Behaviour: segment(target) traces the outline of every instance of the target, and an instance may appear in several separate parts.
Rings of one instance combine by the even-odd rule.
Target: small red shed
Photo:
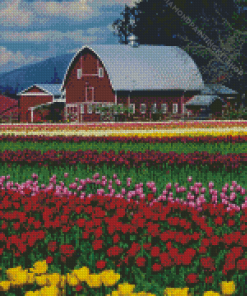
[[[35,114],[35,110],[39,107],[46,105],[50,105],[57,102],[61,102],[61,94],[60,90],[61,86],[60,84],[35,84],[24,90],[18,94],[20,97],[20,122],[37,122],[39,119],[37,112]]]

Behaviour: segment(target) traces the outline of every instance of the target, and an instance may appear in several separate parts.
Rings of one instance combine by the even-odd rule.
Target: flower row
[[[84,282],[91,288],[99,288],[103,285],[107,287],[111,287],[116,285],[120,278],[120,274],[116,273],[111,270],[105,270],[98,274],[90,274],[90,270],[86,267],[81,267],[83,268],[73,270],[72,272],[65,275],[61,275],[57,273],[47,274],[48,262],[49,260],[39,261],[34,264],[34,268],[26,269],[22,269],[22,266],[15,267],[7,270],[8,280],[0,282],[0,291],[7,291],[11,288],[9,287],[20,288],[26,285],[30,285],[35,283],[42,288],[37,291],[29,291],[25,293],[25,296],[47,296],[45,295],[55,296],[64,295],[66,284],[72,287],[77,291],[84,290],[82,285]],[[133,292],[135,286],[127,283],[118,284],[118,290],[112,292],[112,296],[155,296],[154,294],[142,292],[136,293]],[[190,288],[167,288],[163,291],[165,296],[170,296],[177,294],[185,296],[189,296],[188,292]],[[223,295],[230,295],[234,294],[236,288],[234,282],[223,281],[220,285]],[[212,291],[208,291],[203,294],[204,296],[221,295]],[[198,277],[198,275],[191,275],[194,277]],[[107,296],[111,296],[109,293]]]
[[[234,136],[230,135],[224,136],[207,136],[191,137],[187,136],[179,135],[172,137],[149,137],[131,136],[125,137],[121,136],[117,137],[113,136],[77,136],[55,136],[33,135],[29,135],[25,136],[17,135],[14,136],[10,135],[0,135],[0,141],[17,142],[45,142],[52,141],[68,143],[75,142],[75,143],[84,142],[116,142],[125,143],[129,142],[136,143],[189,143],[222,143],[220,142],[229,143],[247,143],[247,136]]]
[[[125,165],[127,168],[134,167],[139,168],[144,164],[148,167],[152,166],[161,167],[165,164],[172,166],[182,167],[187,165],[192,166],[208,166],[210,169],[215,170],[225,168],[225,170],[233,170],[246,165],[247,163],[247,153],[240,153],[238,154],[232,153],[225,155],[220,154],[220,153],[196,152],[185,154],[183,153],[179,154],[175,152],[164,153],[152,150],[146,150],[144,153],[140,152],[125,151],[123,150],[118,153],[112,150],[108,152],[104,151],[100,153],[96,150],[90,150],[84,151],[80,150],[76,151],[66,151],[62,150],[60,151],[50,150],[43,153],[39,150],[33,150],[25,149],[22,151],[18,150],[18,151],[5,150],[4,152],[0,152],[0,162],[11,164],[15,163],[24,164],[28,163],[28,164],[51,165],[60,165],[64,164],[69,165],[74,165],[79,163],[94,166],[106,164],[109,165],[121,166]]]
[[[178,129],[189,128],[218,128],[243,127],[247,127],[247,121],[210,121],[196,122],[192,121],[190,122],[173,122],[151,123],[133,123],[135,122],[127,123],[107,123],[87,124],[81,125],[83,124],[75,124],[71,125],[65,124],[47,124],[43,125],[31,124],[25,125],[21,124],[15,125],[0,125],[0,130],[19,130],[30,129],[34,131],[44,130],[48,131],[49,130],[89,130],[93,129],[98,130],[123,130],[150,129],[155,130],[167,128],[165,129],[175,129],[180,128]]]

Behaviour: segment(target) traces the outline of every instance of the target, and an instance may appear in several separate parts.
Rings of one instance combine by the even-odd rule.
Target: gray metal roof
[[[197,106],[208,106],[210,105],[217,99],[221,100],[223,103],[223,101],[220,97],[212,95],[195,95],[191,100],[184,104],[187,106],[192,106],[190,105]]]
[[[47,91],[53,95],[61,95],[61,90],[60,92],[61,86],[61,84],[34,84],[38,87],[46,91]]]
[[[235,91],[223,85],[219,84],[205,84],[205,86],[203,90],[202,89],[201,94],[223,94],[235,95],[239,94]]]
[[[61,90],[60,92],[61,86],[60,84],[35,84],[31,86],[17,94],[20,95],[21,95],[25,93],[34,86],[36,86],[44,91],[49,94],[55,96],[61,95]]]
[[[75,55],[70,64],[65,74],[61,89],[63,90],[70,68],[73,67],[74,63],[80,55],[86,48],[92,51],[96,54],[103,64],[107,72],[114,91],[123,90],[200,90],[204,88],[203,80],[198,68],[191,57],[186,52],[179,48],[174,46],[157,46],[141,45],[137,47],[133,47],[129,45],[92,45],[92,47],[86,46],[82,47]]]

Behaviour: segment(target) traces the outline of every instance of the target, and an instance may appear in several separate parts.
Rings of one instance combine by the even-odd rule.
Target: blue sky
[[[85,45],[100,44],[118,44],[118,36],[113,35],[112,23],[118,18],[123,18],[120,14],[124,9],[125,4],[132,7],[137,0],[55,0],[51,1],[39,0],[0,0],[0,72],[6,72],[16,68],[41,61],[54,56],[75,52]]]

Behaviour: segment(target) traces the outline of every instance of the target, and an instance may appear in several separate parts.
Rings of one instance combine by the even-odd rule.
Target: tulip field
[[[207,122],[165,123],[109,123],[77,125],[0,125],[0,295],[94,296],[186,296],[247,295],[247,121],[217,122]]]

